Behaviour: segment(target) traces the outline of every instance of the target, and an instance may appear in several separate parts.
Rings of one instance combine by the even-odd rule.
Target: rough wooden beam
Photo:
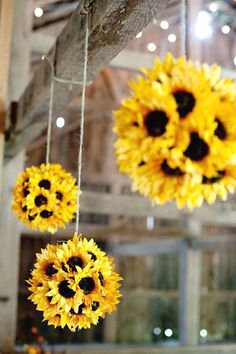
[[[142,217],[153,216],[159,219],[174,220],[192,220],[198,220],[205,224],[209,224],[231,226],[235,226],[236,224],[235,211],[226,210],[223,203],[219,203],[212,206],[204,205],[200,208],[196,208],[192,213],[186,209],[180,210],[177,209],[175,204],[170,203],[162,206],[152,206],[149,199],[134,195],[116,195],[108,193],[88,192],[82,192],[81,199],[81,211],[98,214],[119,215]]]
[[[43,346],[46,351],[53,351],[58,354],[78,354],[76,353],[85,354],[236,354],[236,345],[234,344],[203,345],[195,347],[191,346],[183,347],[174,347],[173,345],[170,347],[158,347],[156,344],[152,346],[136,345],[132,345],[126,346],[117,344],[99,345],[98,344],[94,345],[89,344],[87,345],[63,345]],[[17,352],[23,352],[23,347],[17,347]]]
[[[149,22],[166,4],[169,0],[133,0],[132,2],[127,0],[88,0],[91,5],[91,10],[89,16],[89,49],[88,72],[88,81],[92,79],[102,68],[106,67],[109,63],[134,36],[146,26]],[[47,103],[49,94],[49,87],[51,78],[50,73],[50,69],[46,61],[42,63],[19,101],[16,116],[17,125],[11,139],[6,143],[5,155],[8,159],[13,156],[25,146],[25,139],[32,141],[46,125],[48,107]],[[68,79],[73,79],[81,81],[83,65],[83,54],[85,30],[85,16],[81,14],[84,2],[80,1],[78,8],[76,9],[48,55],[51,61],[55,66],[55,72],[57,76]],[[56,84],[54,104],[54,114],[58,114],[69,102],[78,90],[78,86],[70,91],[68,85]],[[29,132],[27,128],[39,122],[41,123],[36,130],[31,131],[31,135],[29,140]]]
[[[141,67],[153,67],[153,62],[156,56],[152,54],[145,53],[124,49],[110,62],[109,66],[115,69],[121,69],[130,71],[139,72]],[[32,32],[30,41],[31,45],[32,52],[40,54],[44,54],[51,49],[52,46],[56,39],[55,37],[49,35],[41,34],[39,30],[34,32]],[[222,77],[236,79],[236,71],[224,68],[222,70]]]

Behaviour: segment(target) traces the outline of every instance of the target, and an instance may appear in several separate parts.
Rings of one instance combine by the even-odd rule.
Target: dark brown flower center
[[[28,219],[30,222],[34,220],[36,218],[37,214],[33,214],[35,215],[28,215]]]
[[[103,287],[104,283],[104,278],[103,274],[99,271],[99,277],[98,275],[100,283]]]
[[[39,187],[49,190],[50,190],[51,186],[51,184],[49,180],[45,179],[41,180],[39,183]]]
[[[28,188],[27,187],[23,189],[23,196],[26,198],[30,192]]]
[[[69,284],[67,280],[63,280],[59,285],[59,291],[60,295],[61,295],[66,298],[72,298],[75,294],[75,293],[70,287],[69,289]]]
[[[176,101],[177,105],[177,110],[180,116],[180,118],[184,118],[186,117],[188,113],[192,112],[193,109],[196,101],[192,93],[183,90],[179,90],[175,92],[174,91],[173,95]]]
[[[38,208],[39,207],[43,205],[47,204],[47,198],[43,195],[42,194],[35,197],[35,204]]]
[[[58,272],[58,270],[57,270],[53,267],[54,265],[55,264],[52,263],[48,264],[45,270],[46,275],[51,277],[52,276]]]
[[[226,130],[222,122],[218,119],[216,119],[216,121],[218,124],[216,128],[214,134],[215,132],[215,134],[220,140],[224,140],[226,138],[227,134]]]
[[[53,212],[52,211],[44,210],[40,212],[40,216],[43,218],[48,218],[53,215]]]
[[[91,309],[92,307],[92,311],[95,311],[99,308],[99,304],[100,305],[98,301],[94,301],[92,304]]]
[[[147,164],[143,161],[141,161],[138,166],[140,167],[145,165]]]
[[[72,270],[75,271],[76,271],[76,266],[80,267],[81,269],[83,266],[83,262],[81,258],[76,256],[72,256],[67,262],[67,263]]]
[[[192,133],[191,134],[191,139],[189,144],[187,148],[184,153],[184,155],[194,161],[200,161],[202,160],[208,155],[209,151],[209,147],[205,142],[204,140],[200,138],[198,133],[194,132]]]
[[[77,314],[71,307],[70,312],[72,315],[78,315],[82,314],[83,307],[84,309],[86,307],[85,304],[82,303],[79,307],[78,310]]]
[[[48,301],[50,304],[53,298],[52,296],[47,296]]]
[[[56,193],[56,198],[61,201],[63,197],[62,193],[58,191]]]
[[[169,176],[183,176],[184,174],[179,167],[175,168],[171,168],[168,164],[166,160],[165,159],[161,165],[161,168],[164,173]]]
[[[221,180],[225,175],[225,171],[223,169],[222,171],[218,171],[216,176],[209,178],[205,176],[203,176],[202,180],[202,184],[213,184]]]
[[[94,261],[98,260],[97,259],[96,255],[92,252],[88,251],[88,255],[89,253],[91,255],[91,259]]]
[[[169,120],[165,112],[160,110],[157,110],[150,112],[146,115],[145,120],[145,125],[147,129],[148,133],[149,136],[156,137],[163,135],[166,131],[166,127],[168,123]]]
[[[92,277],[85,277],[81,279],[79,283],[79,287],[83,290],[84,294],[86,295],[92,292],[95,288],[95,283]]]

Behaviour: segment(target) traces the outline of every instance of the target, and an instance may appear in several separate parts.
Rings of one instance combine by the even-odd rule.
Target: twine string
[[[87,81],[87,73],[88,51],[88,39],[89,35],[88,20],[88,12],[85,8],[81,14],[85,16],[85,35],[84,54],[83,77],[82,82],[74,80],[63,79],[56,76],[54,66],[46,55],[43,56],[42,59],[47,61],[51,68],[51,73],[50,96],[49,102],[48,125],[47,136],[46,159],[46,164],[48,164],[50,160],[51,138],[52,126],[53,110],[54,96],[55,86],[55,82],[66,84],[72,85],[82,85],[81,105],[80,122],[80,137],[79,141],[78,162],[78,183],[77,202],[76,225],[76,233],[78,234],[80,218],[80,211],[79,207],[80,203],[81,183],[82,171],[83,148],[84,130],[85,104],[86,85],[92,83]]]
[[[181,0],[181,30],[180,49],[180,55],[188,56],[187,55],[187,21],[188,21],[187,17],[188,13],[187,8],[187,0]]]
[[[82,87],[81,104],[81,108],[80,129],[80,139],[79,143],[78,162],[78,181],[77,202],[76,227],[76,233],[78,234],[80,218],[80,197],[81,189],[82,167],[83,147],[84,131],[84,127],[85,105],[86,84],[87,80],[87,73],[88,51],[88,39],[89,35],[88,20],[88,13],[87,11],[84,13],[86,22],[85,27],[86,28],[85,33],[84,56],[83,77]]]
[[[46,154],[46,164],[49,164],[50,158],[51,140],[52,123],[53,109],[53,100],[54,96],[55,82],[53,78],[52,78],[50,86],[50,92],[49,107],[48,122],[47,137]]]

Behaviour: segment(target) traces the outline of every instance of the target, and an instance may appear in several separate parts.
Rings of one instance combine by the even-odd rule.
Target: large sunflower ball
[[[33,166],[28,168],[18,176],[13,192],[13,202],[12,206],[15,213],[21,221],[25,223],[28,227],[42,231],[46,230],[53,233],[58,229],[58,227],[64,228],[66,223],[72,220],[75,212],[76,212],[76,200],[77,190],[76,181],[71,174],[66,171],[58,164],[43,164],[38,168]]]
[[[37,260],[31,278],[28,282],[30,285],[29,289],[32,293],[29,298],[37,307],[37,310],[42,311],[44,319],[51,325],[64,328],[66,324],[71,331],[83,328],[90,328],[91,324],[97,325],[99,318],[104,318],[105,314],[114,311],[119,301],[120,295],[119,290],[121,277],[114,270],[114,265],[112,259],[109,259],[104,252],[99,249],[93,239],[89,240],[75,234],[72,240],[62,244],[56,245],[49,245],[37,255]]]
[[[220,69],[216,64],[210,67],[206,64],[202,65],[188,61],[183,57],[176,60],[168,52],[163,61],[157,58],[152,69],[143,69],[144,76],[139,76],[137,80],[130,83],[131,91],[131,96],[122,102],[119,110],[115,112],[115,123],[114,130],[117,134],[118,138],[115,144],[117,160],[120,172],[128,174],[133,181],[132,189],[151,199],[153,203],[161,204],[175,200],[178,207],[182,207],[186,204],[190,208],[201,205],[205,199],[210,205],[218,198],[225,200],[228,192],[233,192],[236,185],[235,173],[236,159],[236,122],[235,118],[236,106],[236,86],[233,81],[220,78]]]

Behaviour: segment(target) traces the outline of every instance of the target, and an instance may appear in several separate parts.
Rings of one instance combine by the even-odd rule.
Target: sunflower
[[[123,100],[118,111],[114,112],[115,120],[114,131],[119,135],[115,145],[117,160],[120,171],[129,175],[133,182],[132,189],[151,199],[153,203],[162,204],[169,201],[176,200],[177,206],[182,207],[185,203],[190,208],[201,205],[205,198],[210,204],[217,196],[224,200],[228,191],[232,191],[233,181],[233,174],[229,179],[226,171],[231,171],[236,162],[236,126],[234,114],[236,110],[236,84],[231,80],[220,78],[220,68],[216,65],[210,66],[192,62],[183,57],[176,60],[168,52],[162,62],[158,57],[155,61],[153,69],[141,69],[145,75],[130,83],[132,91],[131,97]],[[201,181],[215,181],[219,182],[210,187]],[[221,172],[224,171],[224,175],[221,181]]]
[[[114,113],[116,120],[114,130],[119,137],[115,145],[116,149],[116,153],[121,172],[126,173],[131,173],[133,169],[145,162],[149,159],[150,155],[157,154],[161,151],[167,150],[175,143],[175,132],[179,122],[178,115],[176,111],[176,103],[173,97],[166,95],[166,93],[159,89],[159,84],[150,82],[140,77],[137,83],[131,83],[131,86],[135,93],[132,98],[127,99],[123,101],[120,110]]]
[[[74,331],[78,328],[88,328],[93,324],[97,324],[100,318],[104,318],[105,314],[114,311],[119,301],[120,294],[119,291],[121,277],[114,270],[114,266],[113,261],[106,256],[105,252],[101,251],[93,240],[88,240],[80,235],[79,237],[75,234],[73,239],[61,245],[49,245],[37,255],[37,260],[31,278],[28,282],[30,285],[29,289],[32,293],[29,298],[36,306],[37,310],[42,311],[44,320],[55,327],[59,326],[63,328],[67,325],[70,330]]]
[[[53,233],[60,227],[64,228],[66,223],[68,223],[73,217],[76,210],[76,194],[77,192],[76,181],[71,174],[62,169],[61,165],[57,164],[43,164],[38,168],[33,166],[28,168],[18,176],[13,192],[14,197],[12,206],[14,211],[20,220],[33,229],[39,229],[41,232],[47,230]]]
[[[236,185],[236,166],[231,165],[227,165],[225,169],[220,171],[216,172],[215,176],[209,178],[206,176],[201,176],[201,180],[195,181],[197,183],[188,184],[188,188],[182,190],[182,195],[180,190],[178,192],[177,199],[180,209],[185,204],[191,209],[197,206],[201,206],[204,200],[206,200],[208,204],[212,205],[216,200],[218,198],[223,201],[226,201],[228,193],[234,193]]]

